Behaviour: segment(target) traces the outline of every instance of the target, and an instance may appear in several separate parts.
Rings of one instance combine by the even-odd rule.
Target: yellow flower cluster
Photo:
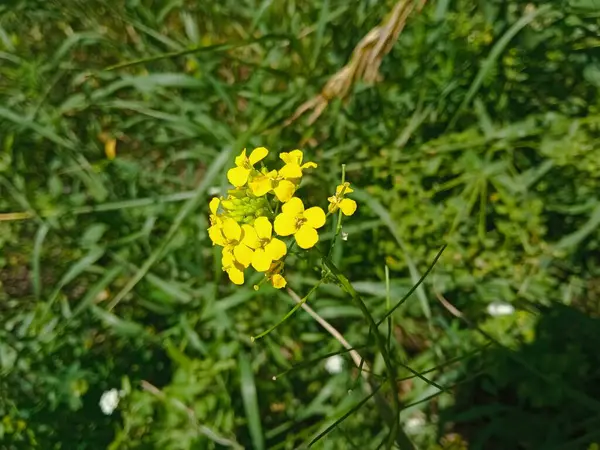
[[[227,198],[213,198],[210,202],[210,226],[207,231],[213,244],[222,247],[222,267],[234,284],[244,284],[244,270],[251,266],[258,272],[263,272],[275,288],[284,288],[287,283],[282,273],[288,248],[284,242],[273,235],[273,231],[280,237],[294,236],[297,245],[304,250],[314,246],[319,240],[317,229],[322,228],[326,221],[326,214],[321,207],[305,208],[301,199],[294,196],[305,170],[318,167],[314,162],[303,163],[303,151],[297,150],[278,154],[285,165],[279,170],[269,170],[264,166],[260,168],[254,167],[268,155],[268,150],[260,146],[247,155],[245,150],[235,158],[235,166],[227,172],[227,178],[234,188],[228,191]],[[329,214],[333,213],[339,209],[346,215],[352,215],[356,209],[356,202],[343,196],[353,191],[347,182],[336,188],[336,195],[329,198]]]

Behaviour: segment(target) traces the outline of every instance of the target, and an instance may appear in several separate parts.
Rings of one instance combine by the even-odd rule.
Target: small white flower
[[[405,430],[410,433],[413,433],[419,431],[425,424],[425,418],[420,414],[409,417],[406,421],[405,424]]]
[[[118,405],[120,400],[121,393],[116,389],[114,388],[104,392],[101,397],[99,403],[100,408],[105,415],[111,415]]]
[[[208,195],[212,197],[213,196],[220,195],[221,193],[221,188],[218,186],[213,186],[208,189]]]
[[[342,232],[341,235],[342,235],[342,239],[343,241],[347,241],[348,239],[348,233],[346,232]]]
[[[326,360],[325,365],[325,369],[331,374],[337,374],[343,371],[343,358],[339,355],[333,355]]]
[[[492,302],[487,306],[487,310],[488,314],[495,317],[500,316],[512,315],[515,311],[515,308],[511,304],[502,302]]]

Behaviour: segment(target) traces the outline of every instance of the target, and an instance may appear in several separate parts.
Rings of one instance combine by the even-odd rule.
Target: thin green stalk
[[[251,337],[252,342],[265,336],[274,330],[282,324],[288,319],[307,301],[310,296],[323,282],[323,280],[319,280],[319,282],[313,287],[311,289],[306,296],[302,298],[300,302],[295,305],[281,320],[274,325],[268,329],[262,332],[256,336]]]
[[[342,211],[340,207],[338,214],[335,231],[334,235],[331,242],[327,257],[330,258],[342,228]],[[345,182],[345,175],[346,165],[342,163],[342,171],[341,184],[343,185]],[[343,195],[345,189],[343,189],[340,195]]]
[[[396,379],[396,373],[387,349],[386,343],[382,336],[377,330],[377,326],[373,318],[364,302],[348,280],[328,257],[323,256],[323,262],[335,277],[342,287],[344,291],[349,294],[362,313],[374,333],[377,346],[383,357],[388,377],[391,383],[395,417],[392,423],[386,448],[391,449],[396,440],[401,450],[414,450],[413,445],[399,425],[399,415],[402,408],[396,391],[394,387],[395,383],[392,381]]]
[[[385,274],[386,296],[386,311],[390,310],[391,308],[390,282],[389,268],[386,263],[385,268]],[[387,340],[388,352],[392,351],[391,350],[391,344],[392,322],[392,318],[391,314],[388,318]]]

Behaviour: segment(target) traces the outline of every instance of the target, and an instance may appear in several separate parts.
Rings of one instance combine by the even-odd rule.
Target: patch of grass
[[[522,377],[513,359],[537,351],[541,370],[556,357],[574,371],[557,371],[574,404],[561,411],[557,448],[583,448],[596,440],[596,392],[579,390],[596,376],[579,355],[536,334],[539,305],[563,304],[598,315],[600,172],[597,37],[600,17],[593,1],[429,1],[410,15],[397,42],[382,61],[379,80],[368,85],[356,80],[345,99],[332,99],[314,124],[303,117],[288,123],[298,107],[316,95],[349,60],[357,43],[390,12],[395,2],[279,1],[258,0],[210,2],[150,0],[124,2],[11,0],[0,5],[0,392],[0,441],[2,448],[295,448],[319,438],[319,448],[370,448],[390,440],[384,417],[400,412],[400,427],[419,448],[450,448],[451,442],[466,441],[474,448],[490,448],[484,434],[471,432],[483,423],[492,432],[508,422],[493,420],[494,406],[509,404],[526,425],[557,406],[539,403],[536,373]],[[304,178],[303,190],[315,204],[324,204],[339,182],[339,166],[346,163],[345,176],[357,189],[358,213],[343,226],[349,240],[337,240],[329,261],[345,278],[319,286],[308,302],[365,360],[357,369],[332,335],[301,310],[256,343],[249,338],[276,325],[291,307],[274,289],[230,286],[206,234],[208,198],[228,188],[224,171],[240,148],[262,145],[278,152],[300,148],[324,169]],[[290,285],[303,298],[321,277],[316,260],[298,262],[289,274]],[[101,394],[112,387],[125,391],[117,410],[108,417],[97,407]],[[489,317],[486,306],[499,301],[513,304],[520,311],[509,317]],[[321,355],[344,357],[343,372],[330,374]],[[436,299],[442,295],[469,324],[451,315]],[[331,228],[322,235],[324,252],[337,232]],[[428,269],[441,245],[447,245],[432,271]],[[492,373],[493,387],[481,380],[480,373]],[[517,412],[518,398],[532,404]],[[518,442],[540,442],[533,433]],[[490,355],[507,356],[498,366]],[[480,357],[482,345],[495,349]],[[475,397],[478,410],[464,403]]]

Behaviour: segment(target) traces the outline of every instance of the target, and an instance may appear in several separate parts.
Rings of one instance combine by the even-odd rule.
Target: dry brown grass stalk
[[[294,113],[286,122],[286,126],[290,124],[306,113],[313,110],[308,119],[309,125],[315,122],[325,109],[331,100],[335,98],[345,98],[355,83],[361,80],[367,83],[373,83],[380,79],[379,67],[385,55],[391,51],[405,25],[410,14],[415,10],[420,11],[427,0],[399,0],[386,18],[377,26],[364,36],[354,49],[349,62],[329,79],[319,94],[298,107]]]

